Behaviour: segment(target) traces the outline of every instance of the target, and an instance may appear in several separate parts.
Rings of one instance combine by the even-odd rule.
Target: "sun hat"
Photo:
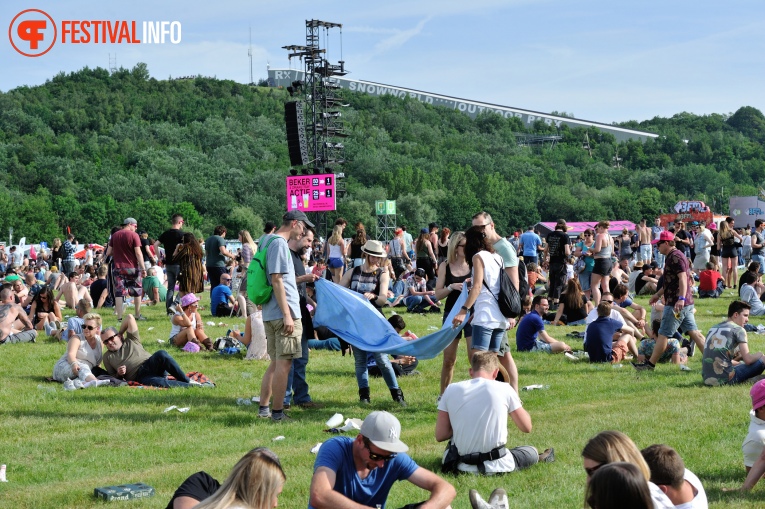
[[[361,249],[362,253],[366,253],[368,255],[379,257],[387,257],[381,242],[374,240],[368,240]]]
[[[760,380],[751,387],[750,394],[752,401],[752,407],[754,411],[761,407],[765,405],[765,380]]]
[[[379,448],[385,451],[398,453],[408,451],[408,446],[399,439],[401,431],[401,426],[399,420],[393,415],[384,411],[376,411],[369,414],[364,420],[361,426],[359,433],[368,439],[372,443]]]
[[[652,244],[657,244],[658,242],[667,241],[674,241],[675,237],[673,233],[668,231],[662,231],[659,236],[659,238],[652,241]]]
[[[716,230],[717,228],[717,224],[713,221],[708,224],[708,229],[712,230]]]
[[[180,302],[182,307],[186,307],[200,300],[196,295],[192,293],[189,293],[180,298]]]

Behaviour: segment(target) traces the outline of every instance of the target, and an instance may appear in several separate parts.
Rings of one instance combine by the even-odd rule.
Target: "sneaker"
[[[73,387],[76,389],[84,389],[84,385],[82,381],[78,378],[72,381]]]
[[[287,403],[283,405],[283,410],[287,410],[291,408],[291,404]]]
[[[282,413],[278,415],[274,414],[270,416],[273,422],[287,422],[292,421],[292,418],[287,415],[287,414],[282,412]]]
[[[539,461],[542,462],[550,463],[555,461],[555,455],[554,448],[547,448],[539,457]]]
[[[655,369],[655,365],[651,364],[648,360],[644,362],[640,363],[631,363],[634,368],[639,371],[648,371],[648,370],[652,371]]]
[[[493,491],[490,496],[488,503],[491,508],[496,509],[509,509],[509,502],[506,491],[502,488],[498,488]]]
[[[686,365],[682,364],[680,366],[680,370],[683,371],[692,371],[692,369]]]
[[[689,340],[689,344],[687,347],[687,353],[688,357],[693,357],[695,353],[695,349],[696,345],[695,341],[691,340]]]
[[[492,509],[490,505],[485,501],[475,489],[471,489],[469,492],[469,497],[472,509]]]
[[[62,324],[60,321],[56,320],[53,322],[54,328],[54,330],[62,330]]]
[[[581,359],[575,355],[571,352],[568,351],[564,353],[564,357],[569,360],[573,362],[577,362]]]
[[[177,310],[175,304],[171,304],[167,309],[168,313],[168,315],[173,315],[177,314]]]
[[[269,418],[273,415],[272,414],[269,407],[260,407],[258,413],[258,417],[263,418]]]
[[[136,317],[135,316],[135,320],[140,321],[144,321],[148,319],[145,316],[141,315],[140,315]]]
[[[67,379],[64,383],[63,385],[63,389],[67,391],[72,391],[77,390],[72,380],[71,379]]]
[[[199,382],[195,380],[189,380],[188,384],[192,387],[202,387],[202,383]]]

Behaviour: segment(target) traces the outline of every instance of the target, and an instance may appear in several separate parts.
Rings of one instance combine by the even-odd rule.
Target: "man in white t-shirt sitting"
[[[614,296],[609,292],[604,292],[601,297],[601,302],[604,298],[612,307],[610,317],[623,323],[622,332],[629,334],[639,340],[645,337],[641,329],[638,325],[638,319],[631,313],[618,305],[614,305]],[[585,320],[586,326],[598,319],[597,306],[590,311]],[[586,341],[586,329],[585,331],[585,343]]]
[[[530,433],[532,428],[531,417],[523,407],[517,393],[508,383],[495,381],[499,367],[496,353],[488,351],[479,351],[472,356],[470,372],[471,380],[451,384],[446,389],[439,402],[435,436],[438,442],[450,440],[450,445],[444,458],[445,463],[451,458],[456,459],[456,470],[481,474],[508,472],[531,466],[539,462],[554,462],[554,450],[548,449],[540,455],[533,446],[522,446],[506,449],[508,414],[521,432]]]
[[[744,459],[744,465],[748,473],[762,453],[765,446],[765,380],[760,380],[752,386],[750,393],[752,404],[752,409],[750,412],[750,421],[748,433],[743,443],[742,448]]]
[[[677,509],[708,509],[708,503],[705,491],[698,477],[686,468],[682,459],[673,448],[662,444],[655,444],[642,450],[641,454],[647,463],[651,473],[650,481],[659,487],[667,496]]]

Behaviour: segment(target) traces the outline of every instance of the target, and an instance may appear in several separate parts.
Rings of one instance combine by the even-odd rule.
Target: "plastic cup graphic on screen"
[[[292,195],[291,200],[291,210],[297,209],[298,208],[297,197],[294,195]]]
[[[303,208],[306,209],[309,207],[309,194],[303,194]]]

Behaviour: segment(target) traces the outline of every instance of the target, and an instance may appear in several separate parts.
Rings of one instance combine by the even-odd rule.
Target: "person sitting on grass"
[[[666,505],[659,505],[652,498],[648,481],[639,467],[629,462],[613,462],[599,468],[588,480],[585,496],[585,507],[593,509],[654,509],[662,507],[673,507]]]
[[[211,305],[212,315],[216,317],[229,317],[232,313],[236,313],[237,309],[237,305],[230,287],[232,279],[231,274],[225,273],[220,276],[220,284],[214,288],[211,294]]]
[[[655,270],[652,263],[645,262],[642,267],[640,275],[636,277],[634,286],[636,295],[651,295],[657,291],[658,277],[654,274]]]
[[[748,271],[743,274],[741,279],[742,283],[740,291],[740,299],[749,304],[751,309],[750,316],[758,316],[765,315],[765,307],[761,300],[761,295],[765,290],[765,286],[760,280],[760,274]]]
[[[613,293],[614,303],[618,305],[618,307],[624,310],[631,309],[631,313],[634,317],[636,321],[635,326],[640,329],[644,330],[646,323],[646,309],[634,301],[629,297],[627,285],[620,284],[615,286]]]
[[[732,301],[728,308],[728,320],[712,327],[707,335],[703,353],[702,366],[702,378],[705,384],[712,386],[738,384],[761,374],[765,371],[765,364],[762,352],[750,353],[748,345],[747,333],[744,326],[748,323],[751,305],[742,301]],[[742,361],[734,360],[736,347]]]
[[[68,281],[61,286],[55,298],[56,302],[60,300],[63,295],[66,308],[71,309],[75,309],[77,302],[81,299],[90,299],[90,294],[88,288],[80,284],[81,275],[78,272],[74,271],[68,274]]]
[[[587,326],[584,347],[588,354],[590,363],[609,362],[613,364],[617,364],[626,358],[628,351],[636,357],[638,353],[633,336],[623,332],[621,321],[610,318],[611,310],[611,304],[603,297],[597,308],[598,318]]]
[[[150,355],[142,346],[136,321],[132,314],[127,314],[122,322],[119,331],[114,327],[108,327],[101,334],[101,340],[107,350],[103,355],[103,364],[109,375],[116,378],[137,382],[143,385],[167,388],[179,387],[184,388],[194,386],[215,387],[211,382],[202,383],[189,379],[175,360],[165,350],[160,350]],[[169,379],[167,374],[172,375],[175,379]]]
[[[409,313],[423,313],[429,311],[440,311],[439,306],[434,296],[436,291],[427,290],[426,271],[419,267],[407,281],[407,287],[404,296],[404,303]]]
[[[750,394],[753,409],[749,411],[750,418],[750,422],[747,435],[744,440],[742,447],[745,469],[748,474],[765,449],[765,380],[760,380],[751,387]]]
[[[551,325],[565,325],[572,326],[585,324],[587,315],[592,309],[592,303],[588,301],[577,278],[572,278],[567,281],[566,286],[561,295],[558,308],[553,321]]]
[[[96,313],[90,313],[83,317],[84,323],[81,334],[71,336],[68,341],[67,350],[54,366],[53,371],[53,379],[64,384],[64,389],[69,390],[92,387],[97,385],[97,378],[93,372],[101,364],[102,356],[102,343],[99,336],[101,329],[101,317]]]
[[[517,393],[508,383],[496,381],[499,370],[499,362],[495,353],[488,351],[480,351],[473,354],[471,361],[470,380],[449,384],[438,403],[438,413],[435,431],[435,437],[438,442],[449,440],[449,445],[443,459],[443,467],[449,471],[488,474],[508,472],[530,467],[540,462],[552,462],[555,458],[553,448],[547,449],[540,455],[537,449],[532,446],[521,446],[510,449],[506,448],[508,436],[508,415],[521,432],[530,433],[532,429],[531,417],[523,407]]]
[[[717,271],[715,265],[710,262],[706,264],[706,269],[699,274],[699,284],[698,288],[699,294],[699,298],[718,298],[723,292],[725,288],[721,274]]]
[[[148,305],[157,305],[158,303],[166,301],[167,289],[157,275],[157,269],[156,266],[147,270],[147,276],[142,279],[142,286],[144,291],[144,295],[150,298]]]
[[[516,329],[516,343],[518,351],[522,351],[555,353],[570,352],[571,348],[566,343],[553,339],[545,330],[543,317],[547,312],[549,308],[548,299],[544,296],[536,296],[532,301],[532,311],[519,322]]]
[[[642,339],[645,335],[638,325],[639,323],[633,314],[620,306],[614,305],[615,301],[613,295],[609,292],[604,292],[601,296],[601,300],[605,299],[611,306],[611,312],[610,317],[616,320],[621,321],[623,325],[622,328],[623,332],[628,333],[637,339]],[[598,318],[597,308],[594,308],[588,315],[586,321],[588,325]]]
[[[194,293],[186,293],[180,300],[182,310],[175,313],[171,319],[172,326],[169,341],[171,345],[182,348],[189,342],[193,343],[209,351],[213,351],[214,349],[211,341],[204,331],[204,324],[198,309],[198,303],[199,299]]]
[[[58,301],[54,300],[53,292],[48,288],[44,286],[35,296],[32,301],[29,313],[36,330],[41,331],[45,331],[46,335],[51,335],[61,327],[62,316]]]
[[[709,507],[705,491],[701,482],[695,474],[686,468],[682,459],[674,448],[661,444],[655,444],[641,450],[641,454],[646,462],[651,472],[650,481],[659,487],[667,496],[676,507],[692,509],[700,509]]]
[[[758,261],[753,261],[749,263],[746,271],[742,272],[739,277],[738,284],[738,295],[741,296],[741,289],[743,285],[743,278],[746,272],[752,272],[757,275],[761,275],[760,272],[761,265]]]
[[[14,298],[13,291],[8,287],[3,287],[0,291],[0,345],[7,344],[29,342],[35,342],[37,333],[23,308],[19,305],[14,303]],[[13,326],[17,320],[21,321],[23,329],[19,330]]]
[[[391,355],[390,362],[394,372],[397,377],[403,376],[407,376],[420,373],[415,370],[418,365],[418,361],[414,356],[400,355]],[[392,316],[387,320],[399,335],[408,340],[418,339],[410,331],[400,334],[406,326],[404,319],[397,314]],[[374,354],[368,352],[368,369],[369,375],[381,378],[382,374],[376,363]]]
[[[682,370],[686,371],[689,369],[685,365],[685,357],[688,353],[687,347],[681,347],[682,335],[677,331],[672,337],[668,338],[667,347],[665,351],[659,359],[659,363],[669,362],[680,365]],[[638,362],[642,362],[646,359],[650,359],[653,353],[661,324],[661,319],[656,319],[651,324],[651,333],[648,337],[643,339],[638,346]]]

